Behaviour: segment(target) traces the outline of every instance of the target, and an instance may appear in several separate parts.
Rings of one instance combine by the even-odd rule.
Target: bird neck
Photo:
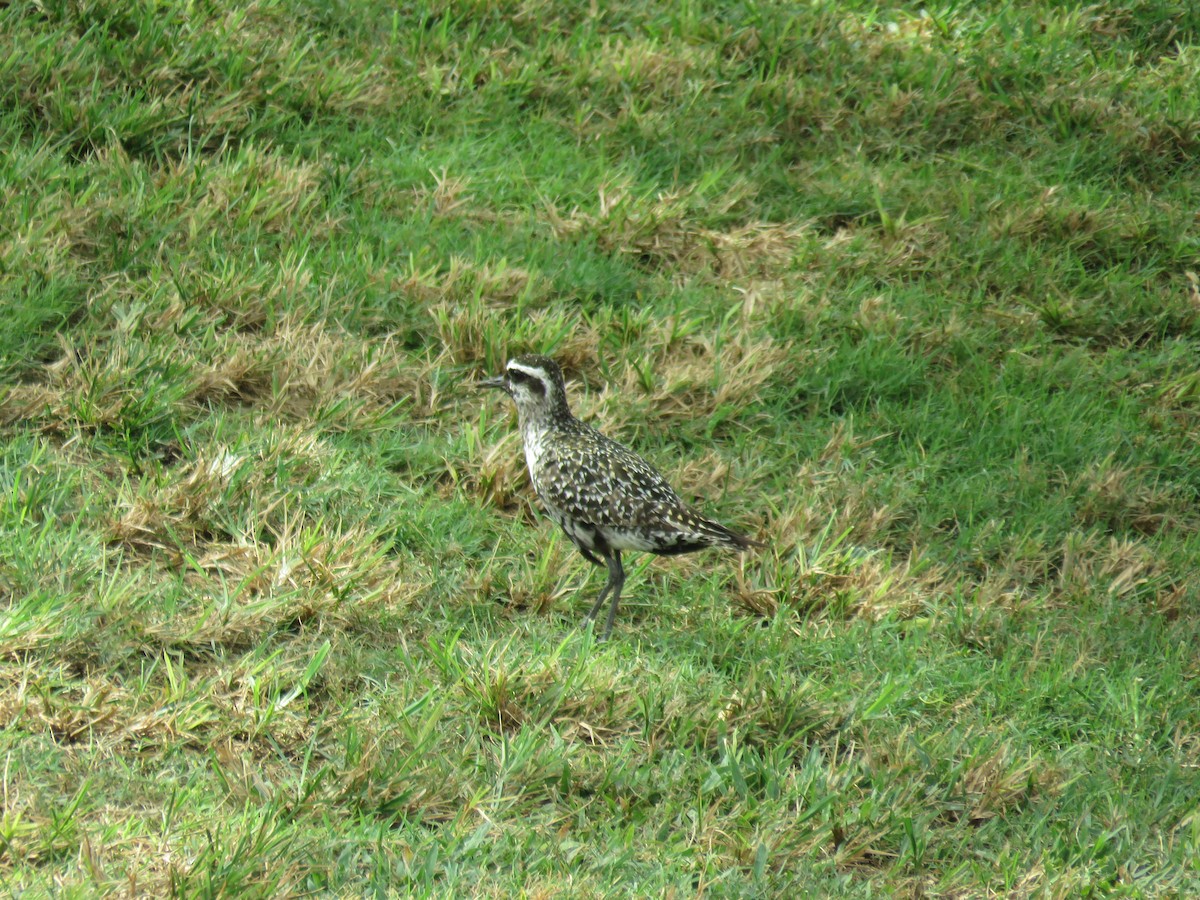
[[[564,398],[558,398],[557,402],[519,407],[518,412],[519,425],[523,435],[527,438],[535,435],[539,436],[548,431],[565,427],[569,428],[574,419]]]

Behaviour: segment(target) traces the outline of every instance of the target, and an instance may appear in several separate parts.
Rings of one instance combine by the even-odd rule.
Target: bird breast
[[[530,422],[522,428],[522,437],[527,465],[531,478],[536,482],[538,472],[546,444],[546,429],[540,428]]]

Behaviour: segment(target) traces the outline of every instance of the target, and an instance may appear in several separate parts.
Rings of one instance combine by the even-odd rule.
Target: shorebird
[[[621,556],[623,551],[642,551],[662,555],[676,555],[712,547],[741,551],[764,545],[705,517],[688,506],[659,472],[641,457],[575,417],[570,411],[561,368],[552,358],[539,355],[522,355],[508,361],[504,374],[478,382],[480,387],[502,389],[515,402],[531,482],[545,509],[590,563],[608,566],[608,579],[584,621],[593,622],[607,597],[611,600],[601,640],[607,639],[612,630],[625,577]]]

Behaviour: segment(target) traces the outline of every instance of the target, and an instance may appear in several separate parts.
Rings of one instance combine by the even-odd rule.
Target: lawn
[[[862,0],[779,3],[503,2],[16,0],[0,5],[0,882],[12,896],[349,897],[1184,897],[1200,890],[1200,11],[1168,0],[886,7]],[[542,515],[529,484],[511,403],[473,386],[519,352],[551,353],[563,364],[576,414],[648,457],[701,511],[769,545],[748,555],[628,556],[624,601],[609,643],[576,627],[605,580]]]

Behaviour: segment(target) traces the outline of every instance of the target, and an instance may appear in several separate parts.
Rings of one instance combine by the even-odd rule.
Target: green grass
[[[82,0],[8,4],[0,46],[0,632],[0,885],[16,896],[1187,896],[1200,892],[1200,576],[1200,230],[1200,17],[1186,2],[947,4],[919,14],[854,0],[805,4],[321,3],[304,0],[179,4]],[[566,367],[577,412],[646,455],[707,512],[771,544],[762,554],[633,560],[614,641],[599,645],[575,628],[602,579],[536,511],[509,407],[471,384],[524,351],[554,353]]]

